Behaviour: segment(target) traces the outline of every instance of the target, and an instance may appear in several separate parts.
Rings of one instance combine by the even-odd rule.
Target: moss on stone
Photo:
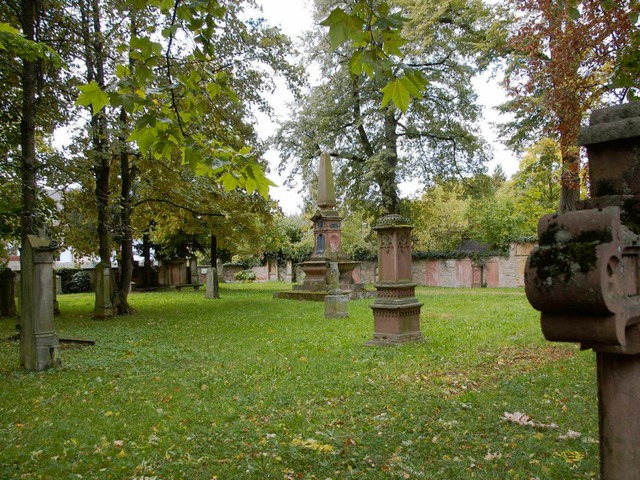
[[[572,279],[575,269],[585,275],[595,267],[597,262],[597,246],[612,241],[611,233],[607,230],[594,230],[585,232],[568,242],[564,243],[552,242],[550,238],[546,238],[544,243],[541,237],[540,245],[551,245],[541,247],[532,254],[530,260],[530,266],[537,269],[537,278],[548,290],[552,286],[548,279],[562,279],[566,284]],[[545,234],[554,235],[558,229],[557,224],[552,224]]]

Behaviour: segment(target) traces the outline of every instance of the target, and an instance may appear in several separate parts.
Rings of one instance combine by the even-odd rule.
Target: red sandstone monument
[[[305,275],[302,285],[293,285],[293,292],[274,292],[274,298],[281,298],[323,301],[326,295],[336,287],[331,284],[331,263],[336,263],[339,276],[338,281],[340,293],[347,296],[351,299],[364,298],[372,293],[364,291],[364,284],[355,283],[353,276],[353,269],[358,266],[359,262],[350,260],[342,250],[342,237],[341,226],[342,218],[336,208],[337,204],[330,155],[324,152],[320,157],[318,172],[318,181],[317,210],[311,219],[314,226],[314,249],[312,255],[300,265]]]
[[[593,349],[596,353],[599,406],[601,479],[606,480],[640,480],[640,343],[640,103],[631,103],[596,111],[592,114],[589,126],[582,129],[579,143],[587,147],[592,197],[578,204],[576,211],[542,217],[538,228],[539,245],[529,257],[525,273],[526,294],[532,306],[541,311],[542,334],[550,341],[579,342],[583,349]]]
[[[375,286],[377,291],[377,298],[371,306],[374,318],[374,337],[366,344],[382,346],[399,344],[424,340],[420,328],[420,313],[422,305],[415,296],[415,285],[412,276],[412,256],[411,233],[413,227],[408,219],[395,214],[382,216],[374,229],[378,236],[378,265],[379,277],[378,282]]]

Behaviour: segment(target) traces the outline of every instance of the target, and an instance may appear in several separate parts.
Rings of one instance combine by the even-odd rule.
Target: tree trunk
[[[152,277],[151,258],[151,254],[150,237],[148,231],[143,232],[143,256],[144,260],[143,275],[143,287],[146,288],[152,287]]]
[[[131,191],[134,174],[129,161],[129,153],[127,148],[126,139],[127,114],[123,107],[120,113],[120,124],[121,132],[118,139],[120,151],[121,192],[120,203],[121,236],[120,245],[119,276],[116,288],[116,295],[114,301],[114,307],[118,315],[126,315],[132,313],[132,309],[128,302],[128,295],[133,273],[133,245],[131,221]]]
[[[23,59],[22,78],[22,116],[20,128],[21,132],[21,173],[22,195],[21,226],[21,240],[23,245],[28,235],[37,233],[35,219],[36,211],[36,177],[37,165],[35,141],[36,107],[37,63]],[[36,0],[22,0],[21,5],[21,18],[23,33],[26,39],[34,41],[35,37],[36,9]]]
[[[561,139],[562,170],[561,179],[561,197],[559,209],[559,213],[563,213],[575,210],[577,201],[580,200],[580,162],[579,153],[577,145],[577,134],[574,141]]]
[[[21,243],[21,253],[26,251],[27,236],[36,233],[35,217],[36,211],[36,178],[37,164],[35,142],[35,128],[37,112],[36,105],[37,63],[23,59],[22,74],[22,115],[20,127],[21,137],[21,154],[20,165],[21,175],[22,205],[20,221]],[[23,0],[20,5],[21,11],[21,20],[23,33],[26,39],[35,40],[36,6],[35,0]],[[20,259],[22,272],[28,271],[25,255],[21,254]],[[21,288],[20,306],[24,306],[27,299],[25,295],[25,289]],[[22,331],[22,314],[17,321],[16,327]],[[21,339],[20,346],[21,350],[20,355],[21,363],[24,357],[23,342]]]
[[[108,217],[109,189],[110,162],[108,156],[108,137],[105,111],[103,110],[92,116],[92,121],[93,145],[96,158],[94,168],[96,180],[96,195],[98,214],[99,257],[102,263],[110,264],[111,250],[109,244]],[[97,0],[92,0],[93,40],[92,44],[94,56],[95,73],[89,73],[89,77],[95,74],[95,78],[88,78],[89,82],[94,79],[102,89],[105,85],[104,65],[105,61],[100,19],[100,7]]]
[[[99,112],[91,116],[91,133],[93,170],[96,182],[95,191],[97,214],[97,230],[99,246],[98,250],[101,266],[97,271],[107,270],[100,279],[96,279],[96,290],[94,314],[97,318],[106,318],[113,315],[113,301],[114,293],[111,268],[111,252],[109,236],[109,223],[108,214],[110,165],[108,143],[107,121],[104,108]],[[83,34],[88,82],[95,81],[102,89],[105,83],[104,65],[106,61],[103,46],[103,42],[101,30],[100,7],[98,0],[92,0],[90,5],[80,1],[80,9],[82,18]],[[87,7],[91,8],[88,13]]]
[[[398,163],[397,146],[398,139],[397,130],[397,121],[393,108],[389,107],[385,110],[384,125],[384,131],[385,135],[384,144],[385,146],[380,159],[380,169],[378,179],[378,183],[382,199],[382,207],[385,212],[390,214],[398,212],[399,199],[397,183],[397,167]]]

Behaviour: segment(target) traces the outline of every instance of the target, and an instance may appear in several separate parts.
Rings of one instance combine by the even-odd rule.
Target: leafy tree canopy
[[[486,64],[481,47],[471,49],[472,39],[486,38],[491,12],[479,2],[447,2],[447,8],[441,8],[443,3],[434,0],[429,2],[380,1],[316,2],[317,15],[330,27],[328,38],[323,30],[310,32],[308,44],[315,45],[309,59],[317,60],[323,80],[303,96],[290,120],[282,122],[275,141],[282,154],[283,166],[296,162],[291,175],[301,174],[307,183],[313,182],[315,162],[321,151],[327,151],[333,156],[338,191],[345,192],[345,200],[352,209],[367,207],[374,211],[396,212],[399,207],[398,184],[404,179],[418,178],[427,184],[440,177],[469,176],[483,170],[483,163],[488,157],[488,149],[478,134],[480,108],[475,104],[476,96],[471,87],[471,77]],[[406,18],[418,18],[426,9],[431,12],[430,23],[407,23]],[[427,32],[431,34],[429,42],[424,41]]]

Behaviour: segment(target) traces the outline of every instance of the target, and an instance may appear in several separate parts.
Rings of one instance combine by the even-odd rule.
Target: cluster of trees
[[[494,251],[506,253],[511,242],[521,240],[530,241],[537,237],[537,223],[540,216],[557,211],[561,196],[561,185],[560,181],[562,161],[560,148],[557,142],[548,138],[543,138],[529,149],[522,158],[517,172],[508,181],[499,167],[492,175],[480,174],[464,180],[439,182],[427,189],[420,198],[408,201],[408,208],[416,226],[414,236],[416,250],[449,252],[459,247],[464,239],[471,239],[486,244]]]
[[[308,36],[309,57],[319,63],[322,81],[304,95],[290,119],[282,123],[276,141],[287,164],[293,158],[298,162],[294,174],[308,175],[310,165],[322,149],[328,151],[336,161],[339,190],[346,191],[346,203],[354,208],[368,207],[376,212],[394,212],[400,208],[398,185],[401,180],[418,179],[427,187],[443,180],[469,178],[484,172],[489,153],[479,133],[480,113],[470,79],[497,61],[505,64],[504,84],[511,97],[502,109],[514,116],[503,128],[504,138],[519,154],[545,136],[559,142],[562,160],[560,211],[573,210],[580,191],[581,156],[576,144],[579,127],[591,109],[624,99],[639,86],[638,53],[629,46],[638,43],[638,14],[640,6],[636,0],[519,0],[489,5],[479,0],[386,0],[358,0],[340,1],[316,0],[316,17],[328,30],[320,28]]]
[[[257,139],[252,109],[270,112],[267,96],[277,75],[285,77],[293,89],[301,85],[300,69],[288,61],[293,50],[290,40],[260,20],[250,19],[244,10],[253,3],[223,0],[197,1],[135,0],[14,0],[1,4],[0,45],[0,81],[3,97],[0,146],[2,186],[0,232],[4,244],[37,233],[45,221],[63,243],[80,253],[97,255],[101,263],[110,265],[112,253],[116,250],[119,276],[113,300],[118,313],[129,313],[127,296],[132,270],[133,240],[143,238],[163,246],[164,255],[204,249],[213,234],[220,238],[220,244],[240,252],[265,248],[258,240],[277,208],[268,198],[269,181],[261,157],[265,147]],[[70,146],[62,153],[52,147],[55,131],[71,138]],[[56,216],[51,196],[61,200],[62,211]]]

